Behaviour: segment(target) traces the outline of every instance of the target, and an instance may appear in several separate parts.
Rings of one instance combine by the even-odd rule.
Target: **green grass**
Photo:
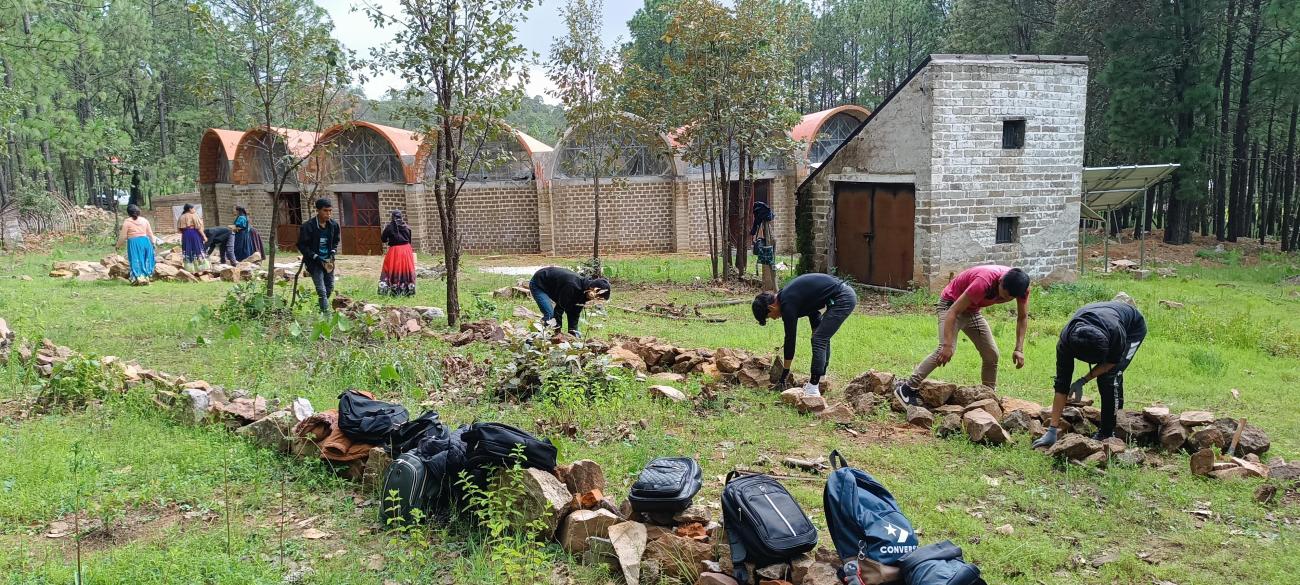
[[[1250,498],[1258,481],[1216,482],[1189,476],[1186,455],[1164,456],[1165,469],[1112,466],[1103,477],[1059,466],[1029,448],[1025,436],[1003,449],[888,432],[897,421],[886,416],[860,419],[860,437],[779,406],[767,390],[731,389],[705,405],[656,403],[645,396],[644,384],[626,378],[604,399],[579,405],[543,400],[517,406],[474,394],[493,381],[464,383],[443,372],[442,357],[456,353],[499,363],[497,350],[479,345],[455,351],[435,338],[417,337],[386,343],[315,341],[287,336],[284,325],[240,324],[238,334],[204,314],[222,301],[229,284],[155,284],[149,287],[60,281],[43,276],[53,258],[98,259],[107,249],[70,243],[50,254],[0,257],[9,275],[30,275],[33,280],[0,279],[0,313],[25,341],[48,338],[82,352],[136,359],[144,365],[283,400],[304,396],[326,409],[346,387],[366,387],[417,412],[433,407],[454,423],[496,419],[535,430],[535,421],[572,423],[580,430],[575,438],[555,437],[562,462],[587,457],[602,463],[613,495],[622,496],[644,462],[657,455],[697,455],[707,477],[699,502],[716,502],[722,486],[715,478],[763,457],[818,456],[835,449],[880,478],[895,494],[926,542],[952,538],[994,583],[1286,583],[1300,570],[1296,503],[1264,508]],[[0,426],[0,544],[17,551],[0,561],[0,583],[66,583],[72,579],[71,542],[43,537],[47,524],[80,507],[117,530],[113,539],[90,540],[85,557],[87,583],[274,583],[283,578],[275,519],[283,504],[335,536],[306,541],[290,530],[287,559],[313,568],[305,583],[498,582],[479,541],[460,526],[436,528],[424,549],[376,530],[372,498],[317,463],[295,463],[231,439],[223,430],[179,425],[126,398],[80,412],[48,414]],[[1279,281],[1300,271],[1294,256],[1267,256],[1259,262],[1178,268],[1178,278],[1135,281],[1123,275],[1089,275],[1083,282],[1034,289],[1025,368],[1017,371],[1005,358],[1000,375],[1001,392],[1043,403],[1050,402],[1056,335],[1076,307],[1126,290],[1144,310],[1151,333],[1125,378],[1130,409],[1153,403],[1243,417],[1271,432],[1274,455],[1300,457],[1300,415],[1294,406],[1300,375],[1300,295]],[[862,309],[835,336],[829,377],[836,390],[867,368],[906,373],[937,343],[932,294],[918,293],[889,299],[863,295]],[[598,335],[656,335],[682,346],[742,348],[769,356],[782,341],[778,326],[758,327],[745,304],[705,310],[728,319],[724,324],[673,321],[612,310],[585,325]],[[637,307],[649,302],[697,303],[752,294],[710,290],[708,259],[675,257],[607,260],[617,306]],[[527,299],[500,301],[485,294],[518,278],[477,272],[482,259],[470,258],[462,280],[464,305],[482,316],[506,317]],[[962,339],[955,358],[935,376],[965,384],[978,382],[979,355]],[[32,374],[12,365],[0,368],[0,402],[32,396]],[[785,482],[816,522],[823,525],[820,479]],[[184,510],[210,511],[217,520],[165,522],[154,531],[125,530],[141,518],[169,518]],[[986,311],[1007,357],[1014,339],[1014,317],[1002,306]],[[371,274],[344,276],[338,290],[355,298],[378,300]],[[610,577],[577,567],[553,546],[545,553],[581,584],[605,582]],[[396,303],[442,306],[442,284],[422,280],[418,295]],[[233,539],[227,554],[224,522],[226,485],[232,487]],[[795,370],[807,372],[808,345],[802,330]],[[1120,558],[1095,570],[1087,562],[1109,552]],[[71,474],[74,445],[81,451],[81,474]],[[377,572],[364,568],[376,554],[387,561]],[[1182,310],[1160,307],[1162,298],[1186,304]],[[692,397],[701,391],[694,379],[681,386]],[[1005,523],[1015,527],[1010,538],[992,530]],[[1205,521],[1188,512],[1198,508],[1213,512]],[[386,365],[396,366],[397,381],[382,375]]]

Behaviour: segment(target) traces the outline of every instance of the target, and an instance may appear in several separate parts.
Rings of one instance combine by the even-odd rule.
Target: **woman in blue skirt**
[[[208,269],[208,263],[204,248],[206,240],[204,224],[195,212],[194,204],[185,204],[181,215],[177,222],[177,228],[182,236],[182,248],[184,260],[184,268],[192,273]]]
[[[129,205],[128,210],[129,219],[124,220],[117,245],[119,249],[125,244],[130,268],[130,282],[137,285],[148,284],[154,272],[155,266],[154,240],[155,236],[151,226],[147,219],[140,217],[141,209],[136,205]]]
[[[234,257],[237,262],[241,262],[256,253],[263,254],[261,240],[255,229],[252,228],[248,214],[245,208],[237,205],[236,210],[237,216],[233,225],[234,237]]]

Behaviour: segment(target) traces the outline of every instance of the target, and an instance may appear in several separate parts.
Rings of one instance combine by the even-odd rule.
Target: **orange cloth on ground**
[[[294,436],[307,438],[317,444],[320,449],[322,459],[338,462],[349,462],[364,459],[375,445],[352,441],[338,427],[338,409],[330,409],[315,414],[300,422],[295,426],[293,432]]]

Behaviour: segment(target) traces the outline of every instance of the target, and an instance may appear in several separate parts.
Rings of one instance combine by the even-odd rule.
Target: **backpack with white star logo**
[[[824,489],[823,500],[828,530],[838,553],[842,559],[869,559],[888,565],[896,565],[902,557],[916,549],[918,541],[909,520],[903,515],[891,493],[877,480],[865,471],[847,466],[847,462],[836,450],[830,454],[830,462],[837,468],[831,474]]]

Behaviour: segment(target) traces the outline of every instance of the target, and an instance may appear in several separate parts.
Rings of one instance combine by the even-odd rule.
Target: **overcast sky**
[[[370,48],[381,46],[391,41],[391,32],[375,28],[363,14],[351,10],[364,2],[382,9],[391,14],[397,10],[398,0],[316,0],[317,4],[329,12],[335,24],[334,35],[344,46],[355,51],[358,57],[369,58]],[[520,42],[543,59],[548,55],[553,37],[563,32],[563,21],[559,13],[564,0],[543,0],[528,13],[528,19],[521,27]],[[602,39],[608,45],[617,40],[626,41],[628,36],[627,22],[642,3],[634,0],[606,0],[602,28]],[[368,97],[379,98],[389,89],[400,85],[400,79],[395,75],[387,74],[376,76],[372,74],[370,79],[363,87]],[[542,95],[550,104],[556,101],[544,94],[550,84],[541,65],[533,65],[527,90],[529,95]]]

